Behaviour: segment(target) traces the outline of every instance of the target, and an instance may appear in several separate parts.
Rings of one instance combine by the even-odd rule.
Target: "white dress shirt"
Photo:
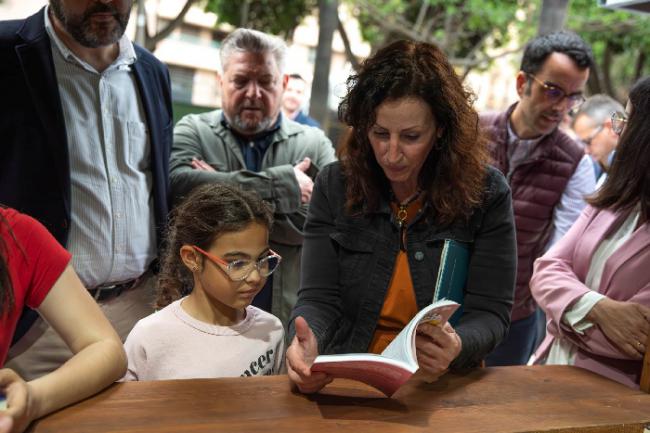
[[[156,253],[156,240],[153,207],[151,159],[147,127],[136,81],[130,66],[137,60],[134,47],[125,35],[119,41],[119,55],[113,63],[101,73],[75,55],[56,34],[49,17],[48,6],[45,10],[45,26],[51,41],[51,47],[67,135],[71,182],[71,222],[67,248],[73,255],[72,264],[86,287],[93,288],[99,285],[125,281],[139,276],[146,270]]]

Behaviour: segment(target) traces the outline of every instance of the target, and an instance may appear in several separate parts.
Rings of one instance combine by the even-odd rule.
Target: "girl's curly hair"
[[[195,245],[205,250],[209,249],[214,240],[225,233],[240,231],[255,221],[271,230],[273,218],[271,208],[256,193],[242,190],[235,187],[218,184],[206,184],[195,189],[171,214],[166,238],[166,242],[161,258],[161,271],[158,278],[157,287],[156,308],[162,308],[190,292],[193,286],[193,277],[180,258],[180,250],[183,245]]]

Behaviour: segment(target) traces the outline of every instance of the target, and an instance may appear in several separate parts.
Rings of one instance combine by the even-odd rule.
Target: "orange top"
[[[409,268],[407,252],[400,250],[397,256],[391,281],[387,292],[374,335],[368,350],[372,353],[381,353],[414,316],[418,312],[418,308]],[[406,219],[407,224],[413,220],[422,206],[422,200],[418,199],[407,206],[406,210],[407,214]],[[397,206],[391,202],[392,210],[397,214]]]

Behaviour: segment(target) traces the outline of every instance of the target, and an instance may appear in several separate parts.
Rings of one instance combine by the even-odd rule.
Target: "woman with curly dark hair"
[[[401,41],[385,47],[364,62],[358,74],[348,79],[348,93],[339,108],[339,117],[351,128],[339,151],[340,161],[323,169],[316,182],[305,227],[300,295],[292,316],[290,333],[295,335],[286,357],[290,379],[304,392],[316,392],[332,379],[324,373],[311,373],[310,363],[318,353],[381,352],[421,308],[431,303],[443,245],[447,239],[464,245],[469,251],[469,265],[463,296],[463,312],[455,325],[421,325],[416,341],[417,359],[421,370],[431,379],[450,369],[476,366],[502,340],[508,328],[513,292],[516,260],[514,230],[510,192],[503,175],[487,165],[487,153],[470,93],[466,91],[442,51],[432,44]]]

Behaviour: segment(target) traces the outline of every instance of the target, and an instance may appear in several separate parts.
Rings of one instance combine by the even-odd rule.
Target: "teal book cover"
[[[440,259],[440,265],[438,271],[434,293],[433,302],[445,299],[457,302],[460,306],[448,321],[454,327],[462,314],[464,297],[464,290],[467,278],[469,259],[469,245],[464,243],[449,239],[445,239]]]

